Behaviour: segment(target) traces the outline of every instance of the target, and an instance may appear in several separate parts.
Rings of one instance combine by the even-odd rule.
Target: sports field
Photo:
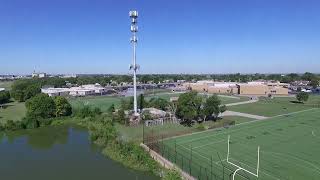
[[[230,165],[226,162],[227,152],[227,136],[231,135],[230,152],[230,160],[234,163],[239,165],[253,172],[256,172],[257,154],[257,147],[260,146],[260,162],[259,179],[263,180],[268,179],[272,180],[281,179],[300,180],[304,179],[313,180],[320,179],[320,109],[312,109],[284,116],[280,116],[266,120],[244,123],[227,129],[213,130],[206,131],[164,140],[161,150],[163,155],[194,176],[203,179],[218,179],[229,178],[229,176],[236,168]],[[235,179],[258,179],[242,171]],[[187,166],[189,162],[192,166]],[[210,174],[212,168],[213,175]]]

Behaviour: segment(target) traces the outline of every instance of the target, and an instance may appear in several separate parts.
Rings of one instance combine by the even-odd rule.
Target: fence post
[[[212,176],[213,164],[213,157],[211,155],[211,176],[210,174],[211,178],[212,180]]]
[[[192,162],[192,145],[191,143],[190,150],[190,159]]]
[[[143,121],[143,133],[142,131],[143,137],[142,136],[143,139],[143,145],[145,143],[144,138],[144,127],[145,123]]]
[[[189,159],[189,173],[191,176],[191,159]]]
[[[175,165],[176,163],[177,156],[176,158],[177,155],[176,146],[176,138],[175,141]]]
[[[225,167],[223,165],[223,180],[224,180],[225,174]]]
[[[184,160],[183,156],[181,156],[182,158],[182,170],[184,170],[184,166],[183,168],[184,165],[183,160]]]
[[[205,168],[206,179],[208,180],[207,168]]]
[[[163,141],[163,134],[162,136],[162,140],[161,141],[162,147],[161,148],[163,149],[162,153],[162,157],[164,154],[164,150],[165,152]]]

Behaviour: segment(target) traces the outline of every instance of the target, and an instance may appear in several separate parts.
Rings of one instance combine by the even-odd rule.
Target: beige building
[[[223,82],[203,81],[199,81],[196,83],[185,83],[184,85],[187,89],[192,90],[199,92],[211,93],[226,94],[252,95],[288,95],[288,88],[289,84],[282,83],[278,82],[267,82],[263,81],[255,82],[242,83],[230,82]]]

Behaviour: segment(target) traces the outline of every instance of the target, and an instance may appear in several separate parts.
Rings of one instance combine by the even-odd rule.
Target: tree
[[[66,98],[61,96],[58,96],[54,98],[55,108],[55,116],[57,117],[64,116],[68,116],[72,114],[72,108],[70,104]]]
[[[118,110],[116,114],[115,120],[120,123],[125,124],[126,120],[126,116],[124,111],[125,110],[121,108],[119,109]]]
[[[310,82],[310,83],[308,84],[314,88],[318,87],[319,85],[319,80],[317,78],[313,78]]]
[[[152,98],[149,100],[148,107],[158,108],[156,109],[166,110],[170,104],[166,99],[160,98]]]
[[[220,113],[222,113],[226,111],[227,110],[227,106],[226,105],[222,105],[221,107],[220,105]]]
[[[10,95],[9,91],[0,91],[0,105],[7,103],[10,101]]]
[[[113,104],[108,108],[107,112],[108,110],[108,113],[111,113],[111,115],[114,111],[115,113],[115,105]]]
[[[147,103],[144,98],[144,95],[142,94],[141,93],[138,97],[138,109],[140,109],[142,111],[145,106],[146,108]]]
[[[127,100],[123,99],[122,98],[120,108],[122,108],[124,110],[132,110],[133,108],[133,101],[134,101],[133,97],[131,97]]]
[[[39,94],[26,101],[27,115],[27,117],[42,118],[50,118],[55,116],[56,114],[56,109],[54,100],[47,95],[42,93],[40,94]]]
[[[307,72],[303,74],[301,78],[304,80],[309,81],[310,81],[315,78],[317,77],[312,73],[308,72]]]
[[[308,93],[304,92],[299,92],[296,96],[297,100],[300,102],[304,102],[308,101],[309,95]]]
[[[33,97],[37,94],[41,93],[40,87],[38,85],[34,84],[30,85],[25,89],[24,94],[24,101],[25,101],[31,98],[32,97]]]
[[[221,106],[221,101],[218,97],[217,95],[213,95],[209,97],[208,97],[203,105],[202,110],[202,116],[205,121],[207,117],[214,117],[212,118],[216,119],[220,113],[225,111],[226,109],[226,107],[225,106]]]
[[[199,116],[201,108],[202,101],[202,97],[200,96],[198,96],[197,92],[193,91],[192,91],[180,95],[177,104],[177,109],[176,113],[177,117],[182,119],[183,123],[187,123],[185,124],[190,125],[192,124],[192,120],[196,120]]]
[[[18,80],[13,83],[11,91],[11,96],[16,100],[20,102],[23,102],[39,93],[40,93],[40,83],[42,83],[38,80],[32,80],[29,79],[25,80]]]
[[[26,88],[28,87],[29,83],[26,81],[20,80],[15,81],[12,85],[11,94],[14,99],[18,101],[23,102],[24,100],[24,93]]]

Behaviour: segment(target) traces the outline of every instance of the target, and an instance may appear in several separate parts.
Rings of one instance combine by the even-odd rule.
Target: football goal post
[[[257,155],[258,155],[257,158],[257,163],[256,172],[251,172],[251,171],[246,169],[243,167],[241,167],[241,166],[229,161],[230,151],[230,135],[228,135],[228,141],[227,158],[227,163],[228,163],[233,166],[237,168],[234,172],[232,176],[232,180],[235,180],[235,175],[236,175],[238,171],[244,171],[258,178],[259,172],[259,168],[260,152],[260,146],[258,146]]]

